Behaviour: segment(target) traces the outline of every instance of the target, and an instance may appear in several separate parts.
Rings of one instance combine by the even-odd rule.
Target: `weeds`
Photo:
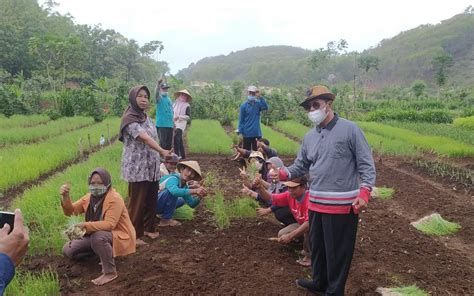
[[[56,273],[50,270],[34,273],[21,271],[17,272],[11,283],[8,286],[5,293],[5,296],[28,295],[60,295],[60,287],[58,277]]]
[[[258,207],[258,203],[254,200],[249,198],[240,198],[236,199],[231,202],[226,202],[223,195],[221,192],[217,192],[214,196],[207,197],[205,204],[207,208],[213,212],[213,216],[217,227],[221,229],[229,227],[231,218],[252,217],[256,217],[256,208]]]
[[[383,187],[374,187],[372,194],[373,197],[382,199],[384,200],[391,199],[395,191],[393,188]]]
[[[179,220],[192,220],[194,217],[194,213],[195,209],[192,208],[185,204],[181,207],[176,209],[173,218]]]

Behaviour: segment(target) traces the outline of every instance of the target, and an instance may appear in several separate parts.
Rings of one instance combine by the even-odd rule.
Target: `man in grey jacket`
[[[296,281],[297,286],[313,293],[325,293],[325,295],[343,295],[345,285],[348,275],[355,245],[358,221],[358,212],[365,207],[368,202],[372,188],[375,184],[376,173],[371,150],[362,131],[355,123],[339,117],[334,112],[332,107],[335,96],[325,86],[315,86],[307,91],[305,100],[301,104],[308,113],[308,117],[316,126],[305,135],[296,160],[292,166],[280,169],[280,179],[283,180],[297,177],[309,173],[310,204],[309,209],[310,239],[312,266],[312,280],[300,279]]]

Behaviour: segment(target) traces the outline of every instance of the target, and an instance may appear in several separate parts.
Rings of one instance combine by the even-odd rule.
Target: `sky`
[[[104,29],[114,29],[128,38],[137,40],[141,45],[152,40],[161,40],[165,49],[154,58],[168,62],[172,74],[205,57],[227,54],[250,47],[273,45],[290,45],[312,50],[325,47],[328,42],[344,39],[349,43],[348,51],[360,51],[376,45],[383,39],[391,38],[399,33],[416,27],[423,24],[435,24],[464,11],[474,0],[445,0],[437,1],[417,0],[375,1],[365,0],[351,1],[334,0],[326,1],[308,0],[274,1],[264,0],[235,0],[231,1],[193,0],[152,1],[140,0],[54,0],[60,5],[55,9],[62,14],[70,13],[77,24],[101,24]]]

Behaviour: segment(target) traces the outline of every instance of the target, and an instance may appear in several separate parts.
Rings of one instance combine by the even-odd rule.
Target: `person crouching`
[[[287,182],[282,183],[287,186],[288,190],[287,192],[276,194],[270,194],[259,181],[262,179],[257,178],[258,192],[265,199],[271,201],[272,206],[287,208],[288,207],[292,215],[290,218],[280,222],[284,223],[285,227],[278,232],[279,243],[287,244],[299,238],[303,237],[303,251],[304,259],[296,261],[301,265],[306,266],[311,266],[309,240],[308,236],[309,228],[309,218],[308,214],[309,198],[309,192],[307,189],[307,178],[303,176],[304,177],[295,178]],[[260,208],[256,210],[260,216],[268,214],[272,212],[272,207],[267,208]]]
[[[158,226],[177,226],[181,223],[171,218],[176,210],[176,209],[186,204],[192,208],[195,208],[200,202],[202,197],[204,197],[207,193],[206,189],[199,184],[202,179],[201,171],[197,161],[184,161],[177,164],[177,166],[179,173],[174,173],[164,176],[160,179],[160,187],[164,184],[163,190],[158,194],[157,203],[157,214],[161,215],[161,219]],[[192,183],[193,185],[187,185]]]
[[[115,189],[111,187],[111,177],[108,171],[102,168],[96,168],[91,173],[89,177],[89,193],[84,196],[77,201],[72,203],[70,196],[70,187],[67,183],[60,187],[60,193],[62,197],[61,203],[65,216],[77,215],[85,213],[85,222],[79,223],[78,226],[86,231],[85,236],[81,239],[75,239],[70,242],[65,244],[63,248],[63,254],[67,257],[74,259],[79,259],[92,254],[98,255],[100,259],[102,268],[102,275],[91,281],[96,285],[103,285],[117,278],[118,274],[116,269],[114,257],[127,255],[136,252],[136,235],[123,200],[119,193]]]

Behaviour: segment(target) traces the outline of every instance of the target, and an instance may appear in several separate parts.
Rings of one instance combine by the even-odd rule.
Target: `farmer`
[[[145,235],[153,239],[158,237],[159,233],[155,232],[156,220],[155,214],[156,200],[156,196],[159,186],[158,182],[160,175],[160,153],[163,157],[172,153],[162,148],[157,142],[157,133],[152,121],[145,112],[149,105],[149,99],[150,93],[147,87],[141,85],[132,88],[129,94],[129,102],[130,104],[122,117],[119,138],[124,144],[121,166],[121,172],[122,178],[128,182],[128,195],[130,200],[128,208],[131,220],[136,232],[137,244],[146,244],[140,238]]]
[[[174,125],[173,118],[173,109],[171,100],[168,94],[169,85],[160,78],[157,83],[155,90],[156,112],[156,129],[157,129],[160,146],[167,150],[171,150],[172,146],[173,136],[173,129]]]
[[[79,259],[91,254],[96,254],[100,259],[102,270],[102,275],[91,281],[96,285],[104,285],[118,277],[114,257],[119,256],[124,256],[135,252],[136,248],[136,240],[135,231],[131,222],[123,200],[119,193],[114,190],[111,186],[111,177],[108,171],[102,168],[95,168],[88,177],[89,189],[89,193],[84,196],[77,201],[72,203],[70,195],[70,186],[66,184],[61,186],[59,192],[62,197],[61,203],[65,216],[85,214],[85,222],[79,223],[79,227],[85,229],[86,233],[82,239],[75,239],[70,242],[65,244],[63,248],[63,254],[67,257],[74,259]]]
[[[268,174],[269,179],[266,183],[261,177],[260,180],[261,186],[265,188],[270,194],[276,194],[284,192],[288,190],[286,186],[279,180],[279,174],[277,170],[271,169]],[[241,192],[254,198],[259,202],[267,206],[271,206],[271,200],[268,196],[263,197],[255,191],[251,189],[244,184]],[[253,187],[256,191],[257,187],[253,184]],[[275,209],[277,208],[275,205]]]
[[[161,215],[159,226],[177,226],[181,224],[172,218],[176,209],[186,204],[193,208],[195,208],[200,202],[201,198],[207,194],[207,190],[198,183],[202,180],[202,176],[199,164],[195,161],[184,161],[177,164],[179,173],[174,173],[164,176],[160,180],[160,186],[164,184],[164,189],[158,194],[157,203],[157,209],[156,213]],[[189,186],[190,182],[194,185]]]
[[[253,190],[254,185],[252,183],[254,182],[255,178],[258,174],[265,180],[267,179],[267,172],[268,174],[267,166],[265,163],[265,159],[262,153],[258,151],[252,151],[246,163],[244,160],[243,165],[241,170],[240,168],[240,175],[243,180],[244,185]]]
[[[178,157],[176,154],[172,153],[171,155],[166,155],[164,159],[164,162],[160,164],[160,177],[171,174],[171,173],[175,173],[177,168],[177,163],[179,162],[179,158]]]
[[[283,208],[287,207],[290,211],[292,215],[288,217],[280,217],[275,213],[276,218],[286,226],[278,232],[279,242],[287,244],[299,238],[303,237],[303,251],[304,259],[296,261],[303,266],[310,266],[311,264],[308,234],[309,230],[308,214],[309,198],[309,193],[307,189],[307,178],[304,176],[282,183],[289,189],[286,192],[273,194],[267,191],[261,183],[261,179],[257,178],[257,182],[258,193],[266,200],[271,200],[271,204],[274,206]],[[272,207],[267,208],[258,208],[257,213],[261,216],[266,215],[272,212]]]
[[[336,96],[324,86],[314,86],[307,91],[305,99],[301,104],[308,113],[309,118],[315,126],[305,135],[298,155],[292,166],[280,169],[280,176],[282,180],[295,178],[309,173],[310,184],[309,188],[310,196],[309,211],[312,272],[312,279],[300,279],[296,281],[297,286],[314,293],[322,292],[326,295],[343,295],[345,284],[347,279],[355,245],[359,211],[366,207],[376,176],[375,168],[371,150],[363,133],[355,123],[339,117],[333,110],[333,102]]]
[[[257,88],[252,85],[248,87],[248,93],[247,100],[241,104],[239,114],[238,131],[243,137],[243,149],[256,151],[258,149],[257,144],[257,139],[262,137],[262,134],[260,126],[260,115],[261,111],[268,110],[268,106],[265,100],[262,96],[257,97]]]
[[[28,249],[29,239],[28,231],[24,223],[22,214],[20,210],[16,208],[13,226],[13,229],[10,233],[11,226],[6,223],[0,229],[0,295],[3,295],[7,285],[8,285],[15,275],[15,266],[20,264]]]
[[[175,92],[175,101],[173,105],[174,123],[175,127],[174,136],[174,151],[181,159],[185,159],[185,152],[183,139],[183,135],[187,125],[188,121],[190,121],[190,104],[192,98],[189,92],[185,89]]]
[[[257,150],[263,153],[266,158],[269,159],[267,158],[277,157],[278,155],[277,151],[274,149],[270,147],[270,141],[264,138],[261,138],[257,140]]]

